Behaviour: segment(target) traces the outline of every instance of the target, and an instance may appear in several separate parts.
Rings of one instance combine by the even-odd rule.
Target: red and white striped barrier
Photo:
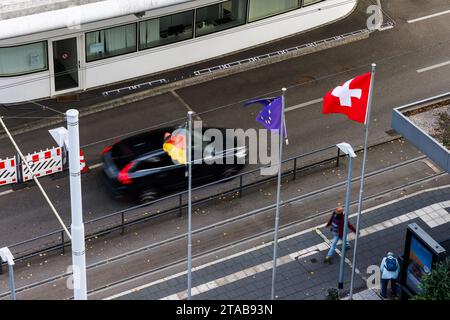
[[[4,160],[0,160],[0,185],[5,185],[18,182],[17,181],[17,174],[16,161],[16,157],[12,157],[14,158],[7,158]]]
[[[85,173],[89,170],[88,169],[82,149],[80,149],[80,169],[81,173]]]
[[[63,171],[61,147],[54,147],[56,148],[49,149],[25,156],[25,158],[32,171],[33,171],[36,177],[41,177],[53,174],[59,172]],[[30,172],[25,164],[22,164],[22,173],[23,183],[32,179],[32,173]]]

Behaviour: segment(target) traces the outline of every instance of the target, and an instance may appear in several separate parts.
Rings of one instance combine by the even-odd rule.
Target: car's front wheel
[[[142,203],[147,203],[153,201],[157,198],[157,194],[155,190],[150,188],[147,188],[140,192],[139,197],[139,202]]]

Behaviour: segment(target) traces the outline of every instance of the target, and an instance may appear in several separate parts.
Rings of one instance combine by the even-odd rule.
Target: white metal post
[[[9,274],[9,280],[10,284],[11,298],[12,300],[16,300],[15,285],[14,281],[14,277],[13,264],[9,264],[8,262]]]
[[[3,247],[5,248],[0,248],[0,268],[2,267],[1,265],[2,261],[3,261],[7,262],[8,266],[9,274],[9,283],[11,296],[11,300],[16,300],[16,296],[14,278],[14,272],[13,267],[15,263],[14,258],[9,248],[7,247]]]
[[[192,299],[191,298],[192,280],[192,124],[194,111],[188,111],[188,121],[187,144],[187,151],[186,149],[187,154],[188,174],[188,300]]]
[[[80,154],[78,110],[71,109],[67,111],[68,138],[70,183],[71,207],[72,225],[71,223],[72,243],[73,277],[74,293],[74,300],[87,300],[86,268],[85,247],[85,236],[83,220],[82,207],[81,181]]]
[[[338,286],[339,289],[343,289],[344,270],[345,262],[345,256],[347,239],[348,229],[348,222],[350,202],[351,191],[352,169],[352,161],[356,156],[355,152],[350,144],[344,142],[336,145],[343,153],[347,155],[348,159],[348,173],[347,186],[346,201],[344,219],[344,226],[343,231],[342,244],[340,264]]]
[[[347,187],[346,200],[344,220],[344,225],[342,243],[340,266],[338,285],[338,289],[343,289],[344,274],[345,258],[346,246],[347,242],[348,226],[349,213],[350,201],[351,190],[352,170],[352,162],[353,158],[351,155],[347,155],[348,161],[348,174]]]
[[[283,141],[283,136],[285,124],[285,117],[284,113],[285,107],[285,94],[288,89],[284,88],[282,90],[282,99],[281,122],[279,134],[279,158],[278,181],[277,186],[276,207],[275,226],[274,241],[273,260],[272,281],[271,296],[271,300],[275,300],[275,287],[276,279],[277,257],[278,242],[279,232],[280,206],[281,185],[282,165]]]

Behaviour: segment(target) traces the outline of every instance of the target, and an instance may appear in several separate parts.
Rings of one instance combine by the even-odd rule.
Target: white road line
[[[450,13],[450,10],[446,10],[446,11],[439,12],[437,13],[422,17],[406,21],[410,24],[432,18],[443,15],[448,14]]]
[[[385,31],[395,28],[392,26],[387,26],[385,27],[381,27],[377,30],[381,31]]]
[[[103,164],[101,163],[97,163],[99,164],[95,164],[91,166],[89,166],[89,169],[92,170],[103,166]]]
[[[8,194],[13,193],[13,190],[11,189],[0,193],[0,196],[3,196]]]
[[[323,98],[319,98],[321,99],[317,99],[313,100],[300,104],[287,108],[286,108],[285,112],[287,112],[302,108],[319,103],[323,101]]]
[[[243,255],[273,245],[271,241],[234,254],[193,268],[192,271],[196,271]],[[137,287],[114,295],[103,299],[104,300],[110,300],[136,292],[162,282],[187,274],[187,271],[183,271],[167,277]],[[450,185],[442,186],[418,191],[409,195],[406,195],[400,198],[363,210],[361,214],[366,214],[380,208],[424,193],[444,189],[450,187]],[[299,256],[306,255],[311,252],[323,251],[330,247],[325,243],[319,244],[290,255],[291,259]],[[324,225],[320,225],[306,229],[279,239],[279,243],[290,239],[310,232]],[[409,217],[407,213],[408,221],[412,217],[416,218],[421,215],[414,213],[409,213]],[[374,230],[370,230],[369,227],[363,233],[361,229],[361,235],[373,233]],[[440,203],[442,208],[450,206],[450,201]],[[350,218],[358,215],[355,213],[350,215]],[[450,215],[446,218],[448,218],[450,223]],[[394,223],[399,221],[393,219]]]
[[[450,60],[439,64],[433,65],[422,69],[418,69],[417,72],[420,73],[421,73],[435,69],[449,65],[450,65]]]
[[[319,229],[316,229],[317,234],[323,239],[324,239],[324,244],[325,242],[329,249],[330,248],[331,242]],[[366,282],[367,280],[367,278],[362,275],[358,268],[355,267],[355,274],[356,274],[362,278],[362,280]],[[349,258],[345,257],[344,261],[351,269],[353,265],[352,262]],[[339,256],[340,258],[341,254],[341,249],[340,251],[337,244],[335,251]],[[340,239],[340,243],[342,244],[342,242]]]

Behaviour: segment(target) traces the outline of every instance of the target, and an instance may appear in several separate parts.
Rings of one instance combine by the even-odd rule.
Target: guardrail
[[[183,202],[183,197],[189,191],[185,190],[159,199],[105,215],[85,222],[85,229],[89,226],[94,226],[100,222],[106,222],[101,225],[95,226],[100,229],[86,236],[86,242],[97,237],[119,230],[122,236],[125,232],[126,228],[138,224],[172,213],[178,212],[181,216],[183,209],[187,208],[188,204]],[[70,247],[70,241],[65,239],[65,230],[62,229],[24,241],[12,244],[8,246],[15,256],[15,261],[27,259],[50,252],[57,250],[61,250],[64,255],[66,247]],[[296,180],[299,173],[323,164],[336,162],[336,167],[339,167],[341,154],[340,150],[334,145],[327,147],[293,157],[282,161],[282,165],[290,164],[289,168],[283,171],[282,176],[285,177],[291,175],[293,180]],[[238,182],[238,186],[192,202],[193,206],[208,202],[221,196],[238,193],[241,198],[244,190],[249,189],[276,179],[276,176],[268,177],[245,183],[244,179],[259,172],[261,168],[244,172],[231,177],[219,180],[195,188],[191,191],[198,191],[210,187],[216,186],[225,182]],[[177,199],[178,205],[149,216],[137,218],[130,221],[126,218],[137,210],[147,208],[165,201]],[[299,160],[306,157],[317,155],[324,152],[330,152],[336,148],[337,150],[337,155],[299,167]],[[32,248],[22,249],[20,248],[32,244]],[[108,225],[106,220],[113,220]]]

